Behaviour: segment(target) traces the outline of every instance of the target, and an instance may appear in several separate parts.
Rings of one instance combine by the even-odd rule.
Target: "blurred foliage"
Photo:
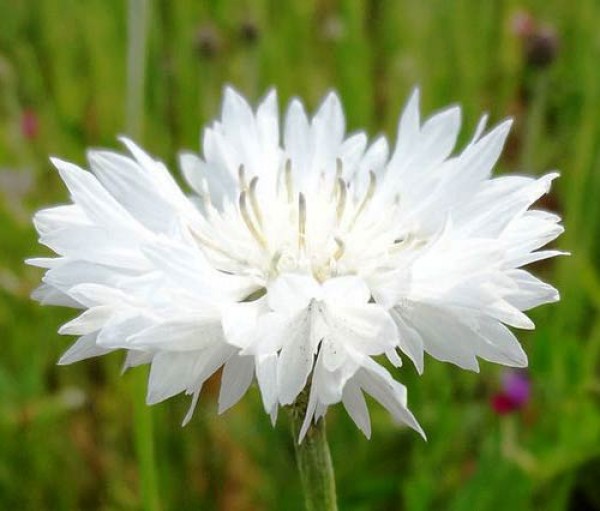
[[[397,117],[412,87],[419,84],[427,114],[453,101],[463,104],[466,141],[483,110],[496,122],[509,115],[516,121],[499,169],[537,174],[556,167],[563,175],[542,206],[564,214],[567,231],[558,244],[574,254],[535,269],[562,291],[563,301],[533,313],[537,331],[519,334],[529,355],[534,396],[525,410],[499,418],[488,404],[499,383],[500,369],[485,363],[477,375],[428,359],[422,378],[408,365],[399,371],[399,379],[408,385],[410,405],[428,434],[428,441],[393,425],[385,412],[373,404],[374,438],[367,442],[342,411],[334,407],[327,418],[342,510],[506,510],[583,511],[600,509],[600,316],[600,65],[600,4],[594,0],[435,0],[421,3],[408,0],[244,0],[152,0],[142,145],[175,168],[178,149],[198,149],[199,129],[218,113],[223,84],[231,83],[254,101],[275,85],[282,107],[296,94],[314,108],[328,88],[341,92],[350,130],[361,128],[394,137]],[[47,158],[51,154],[83,163],[87,146],[119,147],[115,137],[124,131],[127,41],[127,4],[122,0],[17,0],[0,3],[0,366],[0,508],[24,510],[135,510],[143,503],[134,446],[133,403],[137,399],[131,373],[121,377],[119,355],[58,369],[54,363],[70,341],[55,334],[59,325],[74,313],[40,307],[28,299],[41,273],[22,264],[24,258],[42,253],[29,220],[33,210],[68,198]],[[284,412],[274,430],[263,412],[256,389],[225,416],[216,416],[215,380],[207,388],[192,424],[182,429],[179,425],[188,403],[182,396],[152,408],[160,501],[162,510],[300,510],[302,506],[290,435]]]

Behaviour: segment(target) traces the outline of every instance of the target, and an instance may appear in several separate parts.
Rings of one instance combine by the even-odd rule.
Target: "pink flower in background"
[[[502,376],[501,391],[497,393],[492,397],[491,404],[494,411],[499,415],[504,415],[519,410],[526,406],[529,401],[531,394],[531,384],[529,376],[525,373],[521,371],[505,371]]]
[[[541,69],[546,67],[554,62],[558,55],[560,48],[560,38],[556,28],[537,19],[530,13],[526,11],[518,11],[513,16],[511,22],[511,28],[513,33],[521,40],[522,44],[524,61],[529,67]]]
[[[39,133],[39,119],[36,113],[33,109],[26,109],[23,113],[21,119],[21,132],[25,139],[32,140],[36,138]]]

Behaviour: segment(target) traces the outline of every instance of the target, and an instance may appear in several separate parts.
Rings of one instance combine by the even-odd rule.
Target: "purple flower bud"
[[[501,391],[492,396],[491,405],[495,412],[500,415],[504,415],[520,409],[526,406],[530,398],[531,392],[531,385],[529,377],[525,372],[510,370],[504,372],[502,376]]]
[[[503,392],[511,401],[516,407],[522,407],[526,405],[529,400],[531,392],[531,384],[529,378],[525,372],[513,371],[505,371],[502,377],[502,384]]]

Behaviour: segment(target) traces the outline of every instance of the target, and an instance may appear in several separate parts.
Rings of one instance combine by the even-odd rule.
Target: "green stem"
[[[144,114],[146,47],[149,10],[149,0],[129,0],[128,17],[128,48],[127,71],[126,127],[127,134],[138,141],[141,139]],[[160,511],[160,504],[154,445],[153,423],[150,409],[145,405],[146,379],[146,374],[141,371],[132,375],[133,412],[134,418],[134,441],[139,467],[142,506],[144,511]]]
[[[143,371],[132,373],[133,417],[133,425],[134,443],[137,457],[140,482],[140,490],[143,511],[160,511],[160,501],[158,489],[158,482],[154,444],[153,422],[150,408],[145,403],[145,395],[147,383],[147,374]]]
[[[309,393],[305,390],[298,398],[296,402],[291,408],[291,417],[292,431],[296,457],[305,499],[305,506],[307,511],[337,511],[337,504],[334,471],[326,435],[326,430],[324,418],[320,419],[316,424],[311,424],[302,443],[298,443],[299,433],[305,416]]]

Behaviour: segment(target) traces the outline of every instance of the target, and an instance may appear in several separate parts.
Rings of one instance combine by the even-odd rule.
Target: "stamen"
[[[210,192],[207,180],[204,177],[201,181],[200,186],[201,190],[201,194],[206,195],[210,195]]]
[[[299,193],[298,207],[299,209],[299,246],[301,250],[304,250],[305,246],[306,222],[306,203],[304,195],[301,193]]]
[[[336,208],[337,222],[340,222],[344,212],[346,204],[347,196],[347,191],[346,184],[340,177],[337,181],[337,188],[339,191],[338,200]]]
[[[247,194],[245,191],[240,194],[239,201],[239,205],[241,214],[245,224],[249,231],[256,240],[263,248],[267,248],[267,244],[265,239],[253,223],[248,210],[247,201]]]
[[[201,183],[200,197],[205,210],[205,213],[210,216],[213,212],[212,213],[213,205],[211,199],[210,191],[206,179],[203,179]]]
[[[272,273],[275,274],[277,273],[277,269],[280,259],[281,261],[282,254],[281,250],[277,250],[279,251],[276,251],[271,260],[271,264],[270,265]]]
[[[244,302],[251,302],[256,301],[265,296],[267,291],[266,292],[266,288],[263,287],[256,290],[241,301]]]
[[[335,198],[338,192],[338,188],[340,188],[340,183],[343,183],[342,175],[343,171],[343,164],[341,159],[337,157],[336,162],[336,169],[335,178],[333,182],[333,186],[331,194],[332,198]]]
[[[338,180],[342,178],[343,170],[343,163],[341,159],[341,158],[338,157],[336,160],[336,180]]]
[[[217,245],[205,238],[201,235],[192,227],[188,227],[190,232],[200,245],[211,250],[220,254],[238,263],[245,265],[247,264],[247,261],[239,258],[229,253]]]
[[[204,209],[205,214],[210,218],[210,217],[212,213],[212,203],[209,194],[204,194],[204,193],[200,195]]]
[[[255,215],[257,222],[261,228],[263,224],[262,214],[259,205],[256,193],[256,189],[258,180],[258,176],[254,176],[250,182],[249,193],[251,205]]]
[[[408,233],[395,239],[391,247],[390,246],[390,251],[393,252],[401,250],[414,249],[424,246],[426,244],[426,240],[418,239],[413,232],[408,232]]]
[[[243,191],[247,190],[247,186],[245,172],[245,168],[244,164],[240,164],[238,168],[238,178],[240,186],[240,190]]]
[[[368,188],[362,201],[350,225],[353,226],[364,210],[368,203],[372,198],[375,192],[377,183],[376,174],[372,171],[369,172],[370,179]]]
[[[285,181],[287,193],[288,202],[292,204],[293,196],[293,187],[292,172],[291,159],[287,159],[285,165]]]
[[[340,238],[336,237],[335,236],[334,240],[337,245],[337,249],[333,255],[334,259],[337,261],[339,261],[343,255],[345,251],[345,244]]]
[[[321,170],[319,174],[319,187],[321,188],[325,186],[327,179],[325,178],[327,178],[326,174],[324,170]]]

